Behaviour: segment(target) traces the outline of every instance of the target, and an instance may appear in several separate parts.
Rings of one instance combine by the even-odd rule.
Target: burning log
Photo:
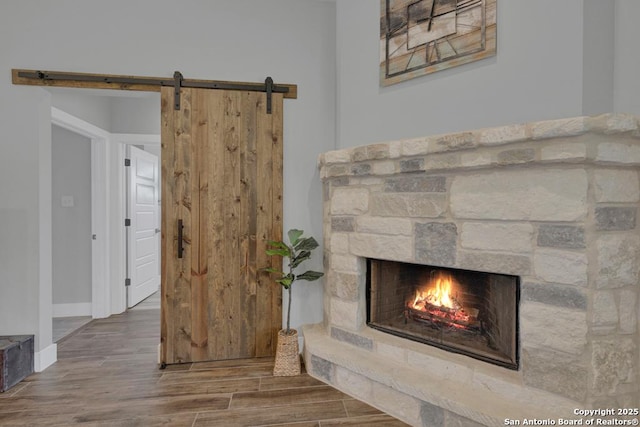
[[[440,323],[456,325],[467,328],[480,328],[478,318],[479,310],[474,308],[465,308],[453,309],[446,307],[441,307],[435,306],[425,303],[423,309],[417,309],[408,305],[404,315],[408,318],[419,322],[428,323]]]

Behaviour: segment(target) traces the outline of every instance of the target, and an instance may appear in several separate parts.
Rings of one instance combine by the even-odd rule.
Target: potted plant
[[[322,272],[308,270],[298,275],[296,271],[300,264],[311,257],[311,252],[319,246],[316,240],[312,237],[303,237],[304,231],[296,229],[288,230],[289,245],[282,241],[268,241],[270,248],[266,250],[266,254],[272,256],[279,256],[288,259],[288,272],[282,271],[275,268],[264,268],[265,271],[278,275],[277,281],[288,293],[288,302],[286,322],[286,329],[281,329],[278,334],[278,338],[274,371],[274,376],[292,376],[300,374],[300,362],[298,346],[298,331],[290,328],[290,319],[292,296],[292,284],[299,280],[314,281],[323,276]]]

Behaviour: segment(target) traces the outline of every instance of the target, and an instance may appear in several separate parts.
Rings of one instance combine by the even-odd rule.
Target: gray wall
[[[594,115],[614,111],[614,92],[615,38],[615,1],[586,0],[584,4],[583,47],[583,105],[582,114],[587,115]]]
[[[160,134],[160,93],[112,90],[65,88],[53,88],[47,89],[52,95],[51,102],[54,107],[92,124],[108,132],[115,133],[140,134]]]
[[[614,91],[614,106],[616,112],[627,112],[635,114],[640,114],[640,70],[640,56],[638,52],[638,43],[640,39],[640,25],[638,25],[638,17],[640,17],[640,2],[636,0],[617,0],[615,10],[616,21],[615,34],[616,43],[615,48],[615,59],[614,72],[615,76]]]
[[[53,304],[91,303],[91,141],[87,138],[56,126],[52,126],[52,182],[53,278]],[[73,207],[62,207],[62,196],[73,196]]]
[[[160,122],[160,97],[159,93],[144,93],[143,97],[120,97],[112,98],[110,107],[111,121],[111,133],[117,133],[156,134],[160,134],[161,125]]]
[[[319,237],[322,233],[322,198],[316,164],[318,154],[335,148],[335,3],[321,1],[281,0],[258,1],[254,0],[182,1],[176,14],[176,3],[170,0],[110,1],[108,7],[95,0],[67,0],[63,5],[43,0],[0,2],[0,127],[3,131],[0,146],[0,307],[0,334],[36,333],[36,352],[51,345],[51,173],[50,112],[51,95],[42,88],[11,85],[10,68],[23,68],[149,76],[172,76],[174,70],[180,70],[186,78],[246,81],[263,81],[269,75],[277,82],[298,84],[298,100],[285,100],[283,140],[285,144],[284,227],[300,227]],[[293,325],[322,320],[322,282],[315,282],[298,289]],[[321,268],[322,260],[316,258],[309,268]],[[4,248],[17,237],[10,250]]]
[[[501,125],[601,113],[614,110],[640,114],[639,86],[640,60],[637,49],[640,32],[635,22],[640,14],[640,2],[633,0],[602,1],[598,0],[498,0],[498,56],[435,73],[385,88],[379,87],[379,3],[365,0],[337,1],[338,147],[347,147],[402,138],[415,137]]]
[[[52,94],[52,105],[67,113],[79,118],[96,126],[106,131],[111,131],[111,125],[112,119],[111,115],[112,97],[103,95],[108,91],[100,90],[62,88],[50,88],[48,89]]]

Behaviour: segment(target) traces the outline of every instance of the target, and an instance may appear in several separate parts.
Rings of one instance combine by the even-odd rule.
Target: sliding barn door
[[[265,255],[268,240],[281,239],[282,221],[282,94],[272,94],[272,113],[266,113],[267,94],[260,92],[181,88],[180,110],[174,109],[174,88],[162,87],[162,286],[161,362],[167,364],[200,361],[268,356],[275,354],[277,332],[281,327],[281,289],[261,268],[281,263]]]

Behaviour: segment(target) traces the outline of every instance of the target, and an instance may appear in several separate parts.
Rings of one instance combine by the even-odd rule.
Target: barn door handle
[[[178,219],[178,258],[183,258],[183,254],[184,250],[183,245],[183,228],[184,228],[182,219]]]

